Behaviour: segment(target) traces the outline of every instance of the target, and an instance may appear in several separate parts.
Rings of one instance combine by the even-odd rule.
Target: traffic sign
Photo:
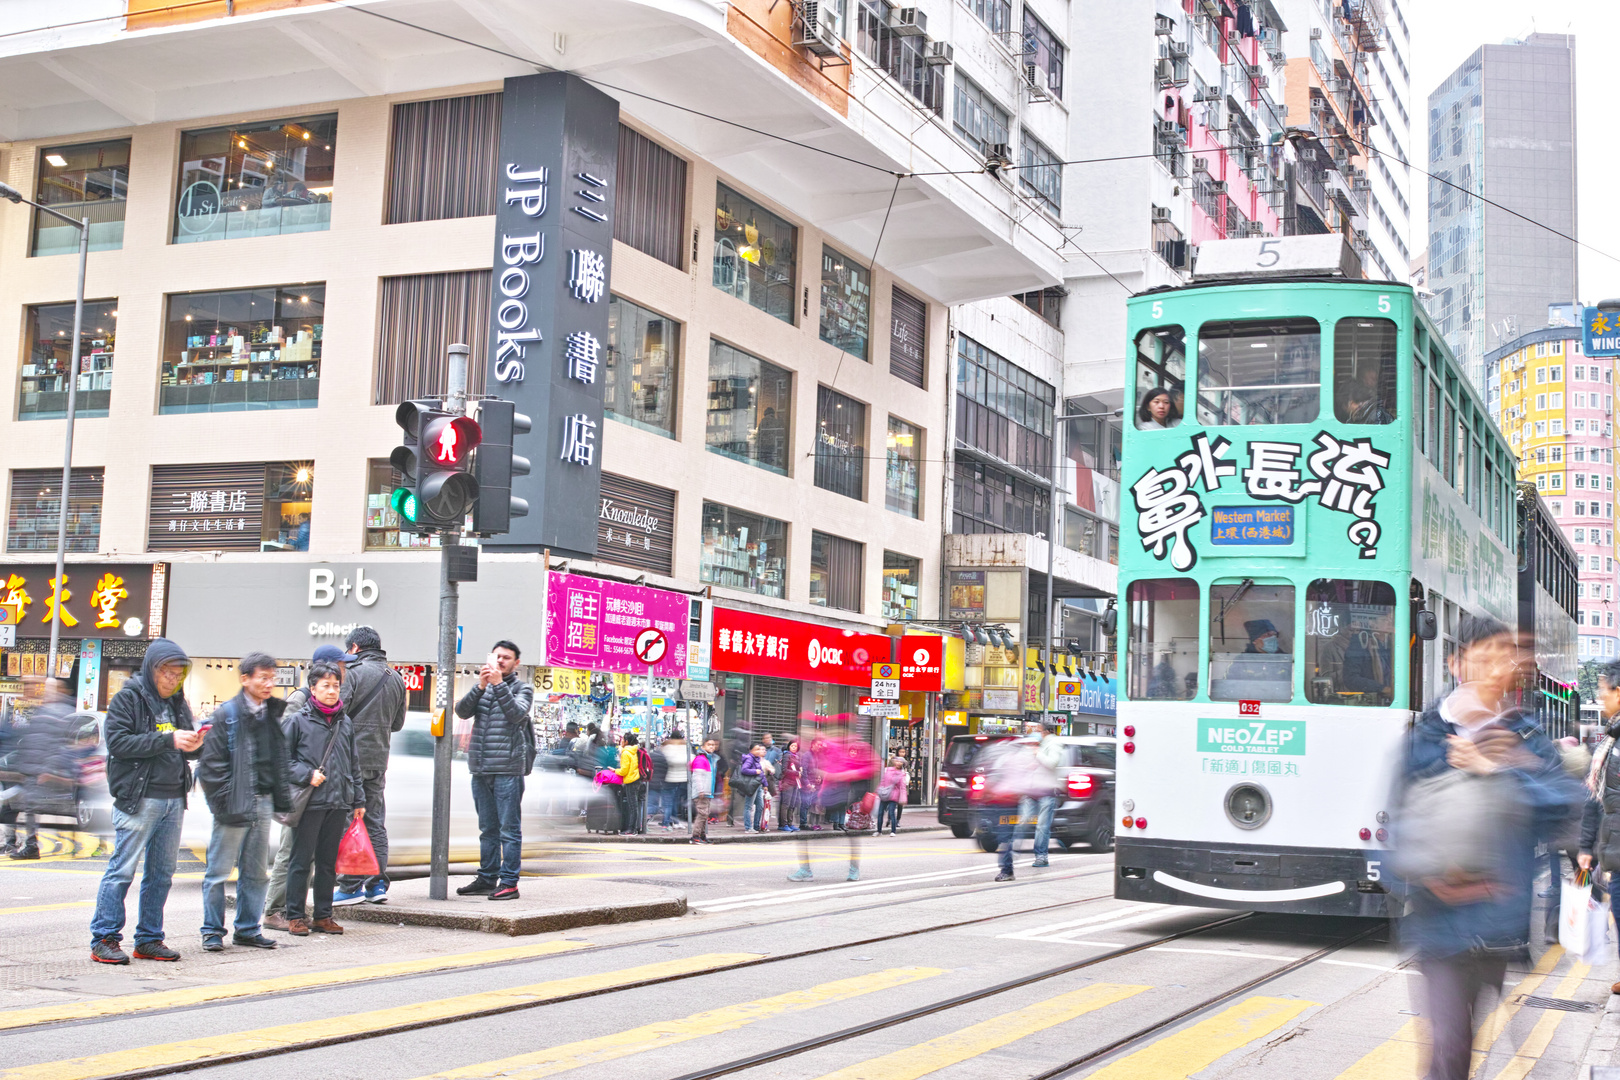
[[[16,643],[16,626],[13,624],[0,624],[0,647],[10,648],[14,648]]]
[[[875,697],[862,697],[858,706],[858,711],[860,715],[894,719],[902,718],[905,714],[903,707],[896,702],[881,700]]]
[[[874,663],[872,667],[872,680],[894,680],[899,678],[899,665],[892,662]]]
[[[642,663],[653,665],[659,662],[668,650],[668,640],[664,633],[655,627],[648,627],[637,635],[634,646],[637,657]]]
[[[13,625],[18,624],[22,621],[23,608],[22,603],[0,603],[0,625]]]
[[[1056,684],[1056,710],[1060,712],[1074,712],[1080,709],[1082,687],[1080,683],[1069,681],[1061,681]]]
[[[900,665],[892,662],[872,663],[872,678],[871,689],[872,697],[876,699],[894,701],[899,699],[899,681]]]

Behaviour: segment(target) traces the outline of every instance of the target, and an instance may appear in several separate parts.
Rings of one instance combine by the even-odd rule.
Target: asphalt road
[[[19,1027],[0,1011],[0,1080],[171,1074],[189,1066],[193,1076],[365,1078],[585,1076],[648,1080],[715,1075],[872,1080],[1060,1075],[1146,1080],[1181,1077],[1399,1078],[1419,1076],[1418,979],[1379,924],[1144,906],[1112,900],[1110,856],[1058,851],[1045,871],[1020,866],[1014,884],[993,884],[994,858],[941,832],[862,841],[860,882],[845,882],[847,847],[841,840],[810,845],[817,881],[789,884],[798,845],[546,845],[523,889],[531,896],[552,876],[597,880],[608,899],[616,882],[661,883],[686,893],[695,910],[684,918],[517,939],[357,922],[343,938],[304,938],[272,953],[201,954],[196,937],[200,866],[176,882],[170,909],[170,941],[186,954],[181,964],[102,968],[88,962],[86,925],[99,862],[75,858],[0,867],[0,1010],[45,1009]],[[1553,948],[1509,976],[1510,988],[1487,1022],[1478,1080],[1572,1077],[1596,1021],[1594,1014],[1537,1008],[1524,995],[1602,1003],[1614,965],[1590,971]],[[70,1022],[42,1023],[79,1001],[97,1001],[105,1016]],[[250,1048],[270,1056],[209,1065]],[[242,984],[271,977],[294,980],[271,987]]]

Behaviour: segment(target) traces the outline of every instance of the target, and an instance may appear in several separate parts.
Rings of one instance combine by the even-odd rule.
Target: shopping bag
[[[356,818],[351,823],[341,840],[335,868],[338,875],[371,876],[379,873],[377,859],[363,818]]]
[[[1591,966],[1612,958],[1615,954],[1610,933],[1609,909],[1595,900],[1590,902],[1585,914],[1587,919],[1586,950],[1575,958],[1580,962]]]
[[[1586,953],[1591,922],[1588,912],[1592,905],[1590,881],[1580,883],[1564,881],[1561,886],[1559,921],[1559,944],[1574,957]]]
[[[619,773],[603,768],[605,769],[599,769],[595,776],[595,783],[599,785],[623,785],[623,778]]]

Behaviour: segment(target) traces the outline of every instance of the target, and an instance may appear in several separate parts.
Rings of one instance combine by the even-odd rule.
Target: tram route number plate
[[[1198,751],[1205,753],[1260,755],[1271,756],[1280,755],[1303,756],[1306,752],[1306,724],[1299,721],[1233,721],[1229,719],[1200,719],[1198,723]]]

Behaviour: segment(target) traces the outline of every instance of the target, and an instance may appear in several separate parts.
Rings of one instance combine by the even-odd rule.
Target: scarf
[[[1606,794],[1606,766],[1608,758],[1616,742],[1616,734],[1620,731],[1620,727],[1610,727],[1605,733],[1593,755],[1592,765],[1586,781],[1586,786],[1597,802],[1602,803]]]
[[[312,696],[308,699],[308,703],[322,719],[330,725],[335,721],[335,717],[342,709],[342,700],[331,706],[326,706]]]

